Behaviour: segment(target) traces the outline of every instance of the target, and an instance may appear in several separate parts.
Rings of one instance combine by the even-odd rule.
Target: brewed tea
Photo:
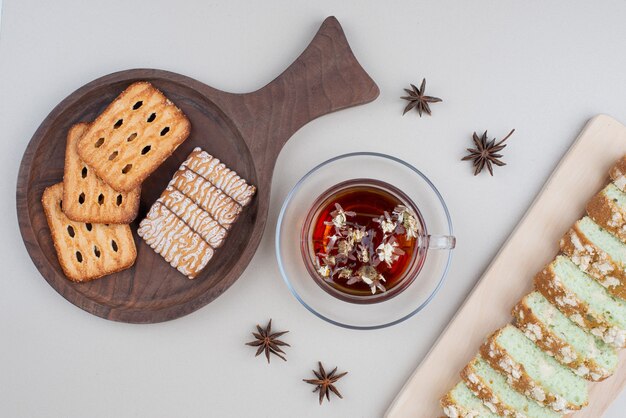
[[[422,226],[418,217],[399,197],[380,187],[364,184],[344,188],[329,196],[320,204],[312,223],[312,227],[310,248],[314,254],[314,264],[319,276],[338,291],[355,296],[366,296],[389,291],[400,283],[411,266],[419,257],[418,238],[421,234]]]

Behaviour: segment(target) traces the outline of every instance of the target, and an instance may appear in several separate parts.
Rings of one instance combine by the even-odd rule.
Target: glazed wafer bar
[[[164,205],[157,201],[150,210],[147,216],[140,224],[138,231],[139,236],[169,263],[183,274],[192,279],[206,266],[213,256],[214,250],[195,232]]]
[[[230,197],[201,176],[186,167],[184,167],[177,171],[170,182],[169,186],[176,188],[192,200],[199,206],[210,214],[212,218],[219,222],[225,229],[229,229],[234,222],[241,211],[242,207]]]
[[[186,167],[208,180],[215,186],[223,191],[243,207],[249,204],[256,191],[256,187],[249,185],[234,171],[228,168],[216,158],[204,151],[200,147],[196,147],[184,163],[183,161],[182,167]]]
[[[212,248],[216,249],[222,246],[227,234],[227,230],[223,227],[206,212],[180,191],[170,186],[168,186],[157,201],[162,203],[193,230],[202,236],[202,237]]]

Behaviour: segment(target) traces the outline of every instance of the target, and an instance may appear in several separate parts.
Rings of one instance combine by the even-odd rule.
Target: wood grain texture
[[[35,265],[52,287],[70,302],[91,313],[107,319],[133,323],[150,323],[170,320],[190,313],[212,301],[237,280],[254,255],[266,224],[272,176],[275,162],[282,147],[292,134],[312,119],[337,110],[370,102],[378,96],[378,88],[354,57],[338,21],[333,17],[328,17],[308,47],[285,72],[260,90],[246,94],[232,94],[215,89],[189,77],[161,70],[141,69],[123,71],[100,78],[78,89],[59,104],[40,125],[25,151],[19,171],[16,196],[19,225],[25,245]],[[62,180],[66,133],[73,123],[93,120],[116,96],[132,83],[141,80],[150,81],[183,110],[193,124],[190,136],[163,165],[143,183],[138,219],[132,225],[138,252],[137,261],[131,269],[85,284],[73,284],[64,277],[56,256],[40,201],[44,188]],[[239,218],[225,244],[204,271],[192,282],[172,268],[136,235],[137,222],[143,218],[151,205],[159,196],[176,170],[193,148],[201,146],[258,188],[257,195]]]
[[[608,116],[599,115],[589,121],[575,142],[555,170],[525,215],[461,307],[420,365],[406,383],[385,414],[387,418],[442,416],[438,401],[459,379],[459,372],[472,358],[487,335],[511,320],[511,309],[532,287],[532,277],[558,253],[559,240],[572,224],[584,214],[586,202],[609,181],[608,170],[626,151],[626,127]],[[590,384],[590,402],[588,407],[572,415],[578,418],[600,418],[626,384],[626,349],[620,355],[620,363],[616,374],[604,382]]]

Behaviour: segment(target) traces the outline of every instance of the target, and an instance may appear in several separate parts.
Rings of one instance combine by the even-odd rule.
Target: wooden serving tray
[[[599,115],[590,120],[555,170],[525,215],[461,307],[420,365],[406,383],[387,411],[385,417],[389,418],[412,417],[435,417],[443,415],[438,400],[460,379],[459,372],[471,360],[488,334],[511,321],[511,310],[521,297],[531,290],[533,276],[556,255],[560,239],[575,221],[583,215],[586,202],[608,182],[608,170],[626,151],[626,127],[610,117]],[[620,353],[620,364],[615,375],[603,382],[590,384],[590,406],[572,415],[578,418],[599,418],[618,395],[626,383],[626,349]]]
[[[78,89],[55,107],[39,127],[27,147],[21,163],[17,184],[17,212],[22,237],[33,262],[50,285],[71,303],[95,315],[112,320],[135,323],[150,323],[170,320],[190,313],[209,303],[234,283],[249,263],[261,239],[267,217],[273,168],[282,146],[304,124],[327,113],[372,101],[379,95],[378,87],[361,67],[352,53],[339,22],[333,17],[328,17],[308,47],[286,71],[260,90],[246,94],[232,94],[218,90],[185,76],[160,70],[140,69],[119,72],[98,79]],[[58,262],[40,201],[44,188],[62,180],[66,135],[72,123],[91,121],[120,93],[132,83],[141,80],[149,81],[166,94],[190,119],[192,126],[191,135],[162,166],[143,183],[139,215],[132,225],[138,252],[136,263],[132,268],[88,283],[76,284],[66,279]],[[136,235],[137,224],[160,194],[180,164],[197,145],[220,159],[258,189],[257,194],[250,205],[246,207],[225,243],[204,271],[194,280],[189,280],[168,264]]]

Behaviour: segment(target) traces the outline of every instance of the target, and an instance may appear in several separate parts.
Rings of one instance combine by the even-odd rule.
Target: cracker
[[[200,235],[212,248],[216,249],[222,246],[227,234],[227,230],[223,227],[206,212],[180,191],[170,186],[168,186],[157,201],[162,203],[193,230]]]
[[[184,114],[158,90],[146,82],[138,82],[131,85],[114,100],[97,118],[87,130],[78,145],[78,152],[83,161],[93,168],[98,176],[115,190],[129,192],[138,187],[190,134],[190,123]]]
[[[242,207],[230,197],[202,177],[186,167],[182,167],[174,175],[169,185],[179,190],[206,211],[226,229],[230,229],[231,225],[234,223],[242,209]]]
[[[45,189],[42,198],[42,202],[59,262],[66,276],[72,281],[83,282],[91,280],[129,268],[134,264],[137,253],[131,230],[128,225],[113,225],[83,223],[70,220],[63,212],[63,183],[59,183]]]
[[[204,151],[197,146],[182,165],[189,168],[209,181],[218,188],[222,190],[242,206],[249,204],[256,191],[256,187],[249,185],[234,171],[228,168],[216,158]]]
[[[213,256],[214,250],[196,233],[164,205],[158,201],[153,204],[145,219],[140,224],[138,231],[139,236],[152,248],[181,273],[192,279],[204,268]]]
[[[69,219],[79,222],[128,224],[136,217],[139,206],[140,194],[140,187],[128,192],[117,192],[97,176],[94,171],[81,160],[77,151],[77,144],[90,125],[84,123],[80,123],[71,127],[67,136],[63,182],[64,186],[63,197],[63,210]]]

